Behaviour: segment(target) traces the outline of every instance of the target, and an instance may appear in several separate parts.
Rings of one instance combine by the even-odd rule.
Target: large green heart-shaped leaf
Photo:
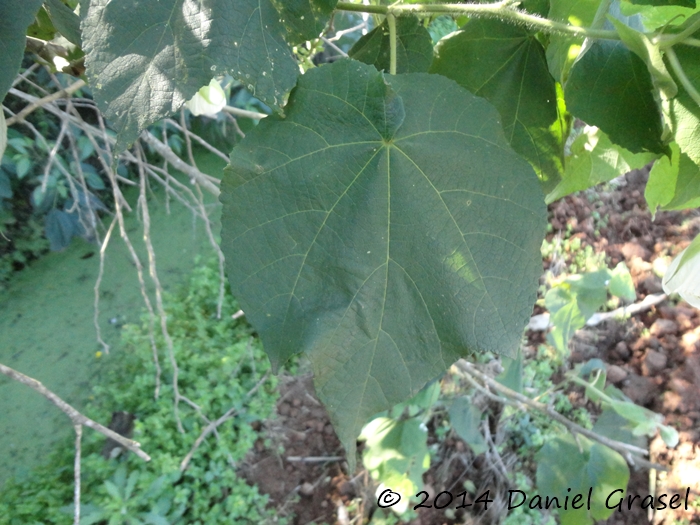
[[[484,97],[498,109],[502,119],[504,132],[511,146],[534,166],[543,183],[545,191],[551,191],[559,181],[563,166],[564,145],[566,125],[559,113],[556,85],[548,69],[544,49],[536,37],[525,29],[495,20],[477,20],[472,20],[461,30],[441,40],[436,47],[436,57],[431,68],[431,73],[438,73],[452,79],[476,95]]]
[[[36,13],[42,5],[42,0],[24,0],[20,2],[9,0],[0,0],[0,103],[4,98],[16,76],[22,60],[26,40],[25,35],[28,27],[32,22]]]
[[[572,68],[565,88],[566,104],[571,113],[591,125],[595,125],[606,133],[612,141],[634,153],[646,151],[665,154],[667,150],[661,138],[662,130],[661,113],[654,95],[654,87],[646,64],[620,41],[594,41]]]
[[[428,30],[420,23],[419,19],[413,16],[404,16],[396,19],[397,73],[427,72],[433,60],[433,48],[432,39]],[[358,40],[348,53],[350,57],[365,63],[374,65],[377,69],[389,72],[390,68],[390,53],[391,47],[388,23],[386,20]]]
[[[286,118],[275,116],[263,120],[231,153],[231,163],[222,182],[222,241],[231,287],[260,336],[274,366],[279,366],[293,355],[304,351],[312,363],[317,393],[326,406],[353,463],[356,436],[369,417],[409,398],[458,359],[472,351],[491,351],[514,355],[532,308],[541,269],[540,247],[544,232],[545,208],[537,179],[530,166],[507,146],[494,107],[441,76],[416,73],[385,77],[373,67],[348,59],[314,69],[301,77],[285,108]]]
[[[82,23],[83,43],[86,53],[87,74],[99,105],[118,132],[118,149],[123,148],[135,139],[143,128],[177,110],[215,75],[227,72],[243,83],[259,98],[272,107],[282,104],[284,95],[294,85],[298,72],[297,65],[284,38],[286,31],[279,14],[270,0],[211,0],[207,2],[194,2],[190,0],[161,0],[157,2],[133,0],[91,0],[87,14]]]

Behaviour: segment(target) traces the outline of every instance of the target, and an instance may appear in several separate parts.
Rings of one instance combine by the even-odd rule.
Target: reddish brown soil
[[[658,436],[650,441],[650,460],[669,467],[669,472],[659,472],[652,478],[658,494],[684,493],[690,487],[691,501],[700,496],[700,312],[683,302],[668,300],[624,323],[612,322],[579,331],[572,344],[571,363],[598,357],[608,363],[608,380],[636,402],[664,415],[666,423],[680,431],[680,444],[674,449],[667,449]],[[260,440],[242,471],[248,480],[257,484],[281,515],[294,516],[293,524],[324,523],[341,525],[366,523],[376,507],[375,487],[360,466],[353,477],[347,476],[347,463],[333,458],[344,454],[323,408],[315,398],[311,378],[286,378],[282,384],[277,418],[266,423],[267,446]],[[653,261],[659,257],[678,254],[700,230],[700,211],[659,212],[653,222],[643,196],[647,173],[643,170],[626,175],[623,185],[590,199],[583,195],[570,196],[550,206],[550,220],[555,230],[549,238],[570,227],[574,237],[606,254],[611,267],[624,260],[632,274],[639,301],[648,295],[662,292],[661,280],[652,270]],[[489,488],[503,488],[501,473],[482,456],[474,457],[459,439],[449,436],[440,442],[433,466],[425,476],[426,490],[432,495],[446,489],[458,494],[467,475],[480,493]],[[611,525],[700,523],[700,509],[659,512],[649,518],[647,511],[636,507],[613,515],[606,523]],[[411,525],[436,525],[458,523],[496,523],[503,514],[504,501],[498,501],[484,514],[457,514],[448,518],[443,511],[426,510]],[[632,473],[628,493],[645,495],[651,493],[649,471],[639,470]],[[544,340],[542,333],[528,333],[530,346],[534,348]],[[324,461],[300,462],[287,459],[294,457],[331,457]],[[606,225],[593,219],[593,211],[608,219]],[[505,468],[510,467],[517,459],[504,455]],[[533,465],[517,465],[534,471]],[[545,260],[546,269],[554,262]],[[438,443],[431,432],[431,442]]]

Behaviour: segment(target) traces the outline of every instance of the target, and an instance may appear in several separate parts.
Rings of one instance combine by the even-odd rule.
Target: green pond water
[[[116,227],[107,252],[101,289],[99,322],[104,340],[112,347],[109,355],[97,355],[103,349],[97,342],[94,324],[94,287],[99,268],[99,247],[77,238],[65,251],[45,256],[15,276],[8,291],[0,296],[0,362],[36,379],[76,408],[80,408],[89,395],[91,385],[99,379],[102,367],[109,360],[119,359],[120,325],[138,322],[144,309],[135,267]],[[47,454],[53,443],[74,432],[69,418],[43,397],[28,387],[0,375],[0,485],[10,476],[23,476]],[[174,199],[170,199],[170,215],[166,210],[164,192],[154,184],[150,197],[151,231],[159,277],[166,291],[184,282],[194,266],[196,257],[214,254],[201,221],[194,219],[191,212]],[[147,280],[148,259],[142,241],[141,226],[134,212],[125,215],[127,230],[144,266]],[[211,154],[198,154],[197,165],[203,171],[219,178],[225,163]],[[218,206],[213,198],[208,204],[214,223],[214,232],[218,234]]]

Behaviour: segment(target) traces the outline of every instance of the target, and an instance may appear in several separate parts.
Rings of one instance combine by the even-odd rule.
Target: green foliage
[[[154,401],[155,373],[147,319],[142,326],[124,327],[122,347],[109,356],[116,360],[110,364],[87,409],[87,415],[101,422],[109,421],[112,410],[125,410],[137,416],[133,436],[153,458],[149,464],[132,454],[122,453],[117,459],[107,460],[100,453],[105,440],[101,435],[86,428],[83,439],[82,490],[84,524],[107,522],[122,525],[127,523],[180,524],[224,523],[263,523],[275,521],[272,511],[266,509],[267,498],[239,478],[234,467],[246,455],[258,437],[251,424],[271,416],[277,394],[274,378],[268,378],[254,396],[246,396],[269,368],[260,344],[243,320],[233,321],[230,315],[239,308],[230,295],[226,295],[222,318],[217,320],[218,275],[211,264],[195,270],[187,289],[167,300],[165,305],[176,358],[180,364],[179,387],[181,393],[199,406],[202,413],[213,420],[232,408],[238,410],[233,418],[218,427],[218,438],[210,435],[196,451],[187,470],[180,475],[179,465],[207,423],[189,406],[181,402],[179,409],[185,434],[178,433],[173,411],[172,372],[162,358],[163,373],[160,397]],[[7,483],[0,495],[0,525],[17,525],[31,523],[64,524],[71,514],[73,450],[70,443],[65,443],[52,454],[49,461],[26,479]],[[157,342],[160,349],[166,348],[159,336]]]
[[[272,362],[276,365],[303,351],[312,362],[317,393],[328,409],[340,438],[352,456],[356,436],[369,417],[416,393],[427,381],[443,373],[452,361],[472,350],[514,354],[529,314],[540,264],[538,252],[544,221],[541,193],[531,168],[509,150],[490,106],[438,75],[408,74],[385,78],[372,67],[347,60],[307,72],[291,96],[284,119],[272,117],[262,122],[233,153],[222,187],[222,243],[234,292],[261,335]],[[431,105],[424,105],[425,92],[440,93]],[[510,294],[513,287],[523,291],[517,298]],[[464,107],[465,111],[455,115],[453,107]]]

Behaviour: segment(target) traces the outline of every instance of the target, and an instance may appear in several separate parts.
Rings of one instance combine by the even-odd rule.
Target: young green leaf
[[[20,66],[24,52],[26,39],[25,35],[28,27],[32,23],[37,12],[42,4],[42,0],[24,0],[20,2],[16,2],[9,0],[1,0],[0,5],[0,47],[2,51],[0,55],[0,102],[4,99],[7,92],[12,85]]]
[[[664,291],[668,294],[673,293],[677,293],[690,304],[700,309],[700,282],[697,277],[700,272],[700,235],[693,240],[691,244],[678,255],[674,259],[664,275],[663,282]]]
[[[277,367],[299,351],[307,354],[314,368],[316,389],[353,461],[356,435],[370,416],[410,397],[469,351],[492,351],[513,356],[531,312],[541,268],[540,250],[546,211],[535,173],[506,145],[494,107],[439,75],[408,74],[385,77],[373,67],[351,60],[341,60],[305,73],[290,96],[285,118],[274,116],[264,120],[234,149],[222,185],[222,243],[232,288],[262,339],[273,364]]]
[[[607,518],[615,511],[606,507],[605,500],[611,492],[618,489],[625,489],[629,480],[629,469],[623,457],[615,451],[603,445],[596,443],[581,435],[577,435],[575,439],[569,434],[548,441],[537,454],[536,458],[538,463],[536,476],[538,493],[558,497],[561,505],[568,495],[570,499],[576,494],[583,494],[584,502],[590,488],[592,492],[590,512],[585,506],[576,510],[571,506],[557,510],[562,525],[588,525]]]
[[[504,368],[503,372],[496,377],[497,381],[515,392],[522,393],[523,384],[523,356],[522,352],[519,348],[515,358],[511,358],[503,356],[501,360],[503,364]]]
[[[427,446],[427,431],[416,418],[411,418],[404,420],[397,420],[379,417],[373,420],[364,427],[359,439],[366,441],[366,450],[363,456],[363,464],[370,472],[373,478],[392,489],[401,493],[407,500],[422,487],[422,476],[429,466],[430,462],[430,457]],[[405,487],[410,490],[399,490]],[[406,487],[407,480],[410,487]]]
[[[647,442],[646,437],[634,435],[632,431],[633,427],[629,420],[621,416],[610,407],[605,407],[595,423],[592,430],[596,433],[614,440],[643,448],[647,447]]]
[[[419,19],[413,16],[404,16],[396,19],[397,45],[397,73],[428,72],[433,59],[433,48],[431,36],[427,29],[421,25]],[[379,70],[389,72],[390,60],[390,42],[388,24],[386,19],[383,23],[359,39],[348,53],[350,57],[365,63],[373,65]]]
[[[670,144],[671,150],[671,158],[663,157],[657,160],[652,168],[645,190],[645,197],[653,215],[658,208],[664,210],[676,210],[700,207],[700,168],[685,153],[681,151],[676,142]]]
[[[551,191],[559,181],[563,169],[564,135],[568,133],[567,124],[559,113],[556,85],[548,70],[544,49],[536,37],[525,29],[495,20],[475,19],[465,25],[463,29],[441,40],[436,48],[436,57],[431,68],[431,73],[437,73],[452,79],[471,92],[488,100],[498,109],[506,137],[513,149],[532,164],[540,178],[545,191]]]
[[[480,431],[481,413],[477,408],[473,406],[470,399],[466,397],[458,397],[449,408],[450,422],[455,431],[471,448],[475,455],[479,455],[489,449],[484,438]]]
[[[600,183],[609,181],[632,170],[642,168],[654,159],[658,155],[651,153],[633,153],[611,142],[607,135],[596,127],[590,126],[585,126],[580,134],[575,138],[570,147],[570,154],[565,159],[565,170],[561,182],[546,196],[546,202],[550,203],[569,194],[595,186]]]
[[[576,59],[583,45],[584,39],[561,34],[551,34],[549,40],[546,52],[547,62],[551,75],[559,82],[565,84],[571,67]],[[574,2],[570,0],[550,0],[550,7],[548,18],[554,21],[564,22],[573,26],[582,27],[590,27],[593,22],[600,0],[582,0]]]
[[[610,274],[610,280],[608,286],[609,292],[613,295],[629,301],[634,301],[636,298],[636,294],[633,281],[629,270],[624,262],[620,262],[612,271]]]
[[[135,0],[112,2],[92,0],[82,23],[84,49],[86,53],[87,74],[97,102],[118,133],[117,151],[124,148],[135,139],[143,128],[177,110],[216,75],[228,73],[241,82],[256,96],[271,107],[280,107],[287,91],[294,85],[298,72],[297,65],[284,38],[285,32],[279,14],[269,0],[214,0],[203,4],[182,0],[162,0],[158,2],[142,2]]]
[[[661,140],[662,128],[661,114],[653,91],[654,87],[646,65],[638,56],[627,48],[622,42],[600,40],[592,43],[571,69],[570,75],[565,86],[565,95],[567,107],[572,114],[590,125],[595,125],[607,134],[611,141],[635,153],[647,151],[658,153],[666,153],[666,148]]]

